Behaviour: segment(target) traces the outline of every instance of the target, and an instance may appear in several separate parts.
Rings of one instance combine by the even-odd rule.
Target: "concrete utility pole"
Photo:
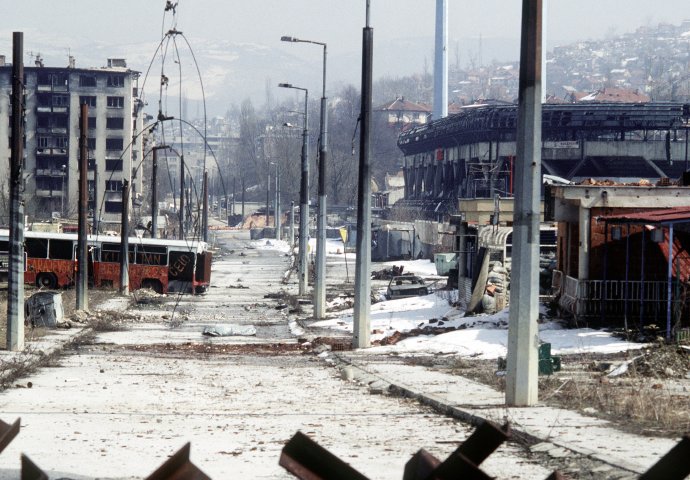
[[[308,283],[308,256],[307,252],[308,248],[309,226],[309,172],[308,149],[308,90],[304,88],[305,96],[305,106],[304,119],[303,140],[301,160],[300,210],[299,241],[299,295],[305,295]]]
[[[184,222],[185,218],[185,177],[185,172],[184,155],[180,155],[180,200],[179,204],[180,208],[179,215],[179,230],[178,235],[181,240],[185,238],[185,226]]]
[[[366,0],[366,26],[363,31],[361,99],[358,190],[355,289],[353,340],[353,348],[366,348],[370,346],[370,323],[371,281],[371,204],[370,139],[372,103],[373,29],[370,25],[370,0]]]
[[[88,115],[89,109],[87,103],[80,104],[80,131],[79,146],[80,150],[79,169],[79,198],[78,221],[77,277],[76,282],[76,310],[88,310],[88,243],[87,239],[88,193]]]
[[[96,235],[98,234],[100,229],[99,224],[99,210],[100,206],[98,200],[98,171],[97,164],[98,163],[94,162],[94,172],[93,176],[94,180],[93,187],[93,199],[94,203],[93,216],[93,229],[92,233]]]
[[[299,295],[305,295],[308,283],[308,267],[307,256],[309,229],[309,172],[308,149],[308,89],[296,86],[286,83],[280,83],[278,87],[300,90],[305,93],[304,118],[303,139],[301,161],[300,203],[299,247]]]
[[[434,94],[433,117],[434,121],[448,116],[448,53],[447,49],[448,35],[448,22],[447,15],[448,9],[447,0],[436,0],[436,7],[435,55],[434,72]]]
[[[208,171],[204,169],[203,178],[203,201],[202,224],[202,238],[204,242],[208,242],[208,187],[209,183],[208,176]]]
[[[515,189],[513,229],[513,254],[507,362],[506,395],[506,404],[513,406],[527,406],[535,404],[538,399],[538,340],[539,248],[541,162],[541,28],[542,0],[523,0],[519,92],[517,147],[517,157],[515,171]]]
[[[266,199],[266,206],[265,223],[265,227],[268,228],[270,223],[270,182],[271,177],[270,172],[270,164],[267,170],[267,176]]]
[[[275,167],[275,184],[274,207],[274,222],[276,233],[275,240],[281,240],[281,226],[280,203],[280,181],[278,171],[278,165],[276,162]]]
[[[122,203],[121,234],[120,263],[120,286],[119,293],[122,295],[129,295],[128,259],[129,220],[128,220],[129,188],[129,181],[123,178]]]
[[[291,201],[290,206],[290,233],[289,231],[290,238],[290,242],[289,242],[291,249],[294,245],[294,231],[295,233],[294,224],[294,201]]]
[[[326,253],[327,203],[326,184],[328,149],[328,140],[327,127],[328,119],[327,112],[326,79],[327,47],[325,43],[323,45],[323,88],[321,102],[321,117],[320,140],[318,190],[319,201],[318,206],[316,268],[316,281],[314,295],[314,317],[320,319],[325,318],[326,292]]]
[[[151,226],[151,238],[157,238],[158,224],[158,198],[157,187],[158,165],[157,151],[163,149],[167,149],[169,146],[163,145],[153,147],[152,170],[151,200],[151,213],[152,217]]]
[[[9,351],[22,351],[24,347],[24,236],[24,213],[22,193],[23,187],[23,171],[24,101],[23,32],[13,32],[12,96],[12,147],[10,159],[10,215],[8,283],[7,323],[6,346]]]

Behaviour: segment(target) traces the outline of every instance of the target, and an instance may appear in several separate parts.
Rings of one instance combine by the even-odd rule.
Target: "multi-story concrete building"
[[[60,216],[76,218],[78,207],[78,179],[80,104],[88,104],[88,145],[89,159],[90,217],[99,223],[101,230],[111,229],[120,222],[123,180],[128,180],[132,186],[132,199],[141,191],[141,173],[143,116],[142,103],[138,95],[139,72],[128,69],[124,59],[108,59],[107,67],[82,69],[74,67],[74,62],[71,58],[69,67],[46,67],[37,59],[35,67],[25,67],[25,212],[31,221],[48,219],[58,211]],[[0,157],[10,157],[12,67],[0,55]],[[9,161],[0,162],[0,176],[6,179]],[[2,191],[6,194],[9,185],[2,183]]]

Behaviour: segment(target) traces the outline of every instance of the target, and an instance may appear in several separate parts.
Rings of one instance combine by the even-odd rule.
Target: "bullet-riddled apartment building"
[[[143,113],[138,93],[139,72],[128,70],[125,59],[107,59],[107,68],[74,68],[74,62],[71,58],[69,67],[44,67],[39,59],[35,67],[24,67],[25,87],[25,162],[24,166],[25,188],[24,194],[25,210],[30,222],[46,220],[56,216],[76,218],[78,204],[80,104],[88,104],[89,200],[89,219],[91,224],[95,212],[101,230],[118,229],[122,205],[122,180],[127,179],[132,186],[130,198],[136,198],[141,189],[142,169],[135,170],[142,160],[142,141]],[[11,144],[11,125],[12,67],[0,55],[0,157],[5,158],[0,164],[0,177],[7,179]],[[2,196],[7,197],[9,187],[6,180],[2,185]],[[7,223],[6,217],[0,223]]]

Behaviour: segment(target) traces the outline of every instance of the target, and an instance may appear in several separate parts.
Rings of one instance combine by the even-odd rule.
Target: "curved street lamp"
[[[309,209],[308,203],[309,191],[308,177],[309,175],[308,152],[308,89],[300,87],[287,83],[280,83],[278,87],[300,90],[305,92],[304,120],[301,165],[300,204],[299,246],[299,295],[305,295],[308,281],[308,274],[307,261]]]

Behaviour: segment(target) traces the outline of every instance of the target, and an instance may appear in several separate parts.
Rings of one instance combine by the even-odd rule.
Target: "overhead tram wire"
[[[171,39],[172,39],[178,65],[179,83],[179,99],[178,103],[180,128],[180,152],[170,149],[179,156],[184,156],[184,138],[182,134],[182,123],[190,126],[204,141],[203,171],[206,171],[207,163],[207,152],[210,152],[218,169],[219,176],[224,196],[227,196],[226,182],[217,158],[207,139],[207,111],[205,91],[201,74],[196,57],[189,41],[181,31],[177,30],[177,7],[179,2],[172,3],[168,0],[165,7],[161,27],[161,39],[153,55],[143,79],[140,99],[145,104],[145,87],[156,56],[160,54],[161,68],[161,80],[159,86],[158,117],[153,123],[146,126],[141,131],[135,134],[120,156],[120,161],[135,142],[144,132],[152,132],[161,124],[161,135],[165,145],[165,122],[175,118],[162,112],[167,112],[167,100],[164,107],[164,99],[168,98],[168,78],[165,74],[165,62],[167,58]],[[181,66],[182,62],[176,40],[177,35],[182,36],[189,50],[195,65],[201,88],[204,113],[204,130],[203,134],[192,124],[182,118],[182,73]],[[190,173],[191,183],[196,201],[200,205],[198,188],[189,167],[185,166],[186,171]],[[192,241],[202,239],[197,237],[196,232],[200,232],[199,226],[200,216],[197,209],[197,214],[194,220]],[[172,20],[166,33],[166,17],[168,11],[172,11]],[[167,156],[166,157],[166,165],[169,179],[172,188],[172,179]],[[135,175],[143,164],[146,154],[135,169]],[[104,207],[104,196],[98,211],[101,215]],[[173,188],[173,204],[175,207],[175,192]],[[109,181],[113,178],[114,171],[111,171]],[[165,95],[163,90],[165,86]]]

